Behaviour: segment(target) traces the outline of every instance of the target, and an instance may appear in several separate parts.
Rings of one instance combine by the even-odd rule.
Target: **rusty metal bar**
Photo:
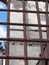
[[[8,0],[0,0],[1,1],[7,4]],[[39,1],[47,2],[45,0],[37,0]],[[33,1],[31,0],[24,0],[27,1]],[[17,1],[21,1],[23,0],[19,0]],[[36,0],[32,0],[35,1],[36,1]],[[48,0],[48,2],[49,2],[49,1]]]
[[[30,26],[39,27],[39,24],[29,24],[25,23],[27,24],[23,23],[25,24],[21,23],[10,23],[6,22],[8,23],[4,22],[0,22],[0,25],[12,25],[23,26]],[[40,24],[41,27],[47,27],[48,26],[49,28],[49,24],[47,25]]]
[[[48,20],[48,0],[46,0],[46,19],[47,31],[47,49],[46,47],[47,51],[48,52],[44,52],[47,53],[47,58],[49,58],[49,45],[48,41],[49,37],[49,30],[48,23],[49,25]],[[49,61],[46,61],[46,64],[49,65]]]
[[[23,57],[15,56],[0,56],[0,59],[9,59],[14,60],[12,59],[16,60],[14,59],[26,60],[49,60],[49,58],[45,58],[37,57],[25,57],[21,56]]]
[[[47,42],[49,38],[49,30],[48,23],[49,25],[48,20],[48,0],[46,0],[46,19],[47,31]],[[47,43],[47,58],[49,56],[48,51],[49,50],[48,45],[49,43]]]
[[[47,50],[48,51],[44,53],[46,54],[47,53],[47,59],[49,56],[48,52],[49,54],[48,50],[49,52],[49,41],[48,43],[49,35],[48,23],[49,25],[48,20],[48,0],[46,0],[45,4],[46,2],[46,8],[45,6],[46,12],[45,16],[46,14],[46,22],[47,28],[46,26],[47,30],[47,43],[46,41],[47,45],[47,49],[46,47]],[[48,62],[48,60],[45,60],[45,65],[49,65]]]
[[[42,37],[42,33],[40,23],[41,25],[40,20],[40,13],[37,11],[39,11],[38,0],[36,0],[36,5],[37,15],[39,27],[39,30],[40,42],[41,54],[42,59],[44,56],[43,45],[41,41]],[[42,63],[41,61],[42,65],[44,65],[44,64],[43,60]]]
[[[40,1],[47,2],[45,0],[38,0],[40,3]],[[31,0],[24,0],[27,1],[33,1]],[[32,0],[35,1],[37,0]],[[49,0],[48,1],[49,3]]]
[[[38,11],[39,11],[38,5],[38,1],[36,0],[36,5],[37,15],[39,27],[39,31],[40,41],[41,50],[41,54],[42,56],[40,57],[43,57],[43,46],[41,42],[42,37],[42,33],[40,25],[41,24],[40,21],[40,16]]]
[[[17,10],[7,9],[0,9],[0,11],[2,11],[9,12],[7,11],[12,12],[23,12],[23,10]],[[24,10],[26,13],[37,13],[37,11],[34,11]],[[42,11],[38,11],[39,13],[46,14],[46,12]],[[48,11],[48,13],[49,13],[49,12]]]
[[[26,39],[22,38],[0,38],[0,40],[11,41],[20,41],[25,42],[23,41],[30,42],[40,42],[40,41],[41,40],[41,42],[45,42],[49,42],[49,40],[45,39],[31,39],[24,38]]]
[[[22,29],[9,29],[12,31],[25,31]],[[29,31],[39,32],[39,30],[30,30],[32,29],[28,30]],[[40,30],[43,32],[47,32],[47,30]]]
[[[26,43],[25,38],[27,38],[26,31],[26,26],[25,25],[23,26],[24,30],[24,57],[27,57],[27,41]],[[26,24],[26,20],[25,11],[25,0],[22,1],[23,5],[23,24]],[[28,65],[28,60],[23,60],[25,61],[25,65]]]
[[[6,44],[6,56],[9,56],[9,39]],[[9,24],[8,24],[7,23],[7,38],[8,40],[10,34],[9,31],[10,33],[9,28]],[[8,23],[9,23],[11,22],[10,21],[10,11],[8,10],[7,19]],[[10,0],[8,0],[7,3],[8,9],[9,9],[11,8],[10,7]],[[6,59],[5,65],[9,65],[9,59]]]

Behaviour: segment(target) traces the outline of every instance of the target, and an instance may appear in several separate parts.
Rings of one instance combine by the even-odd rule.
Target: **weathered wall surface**
[[[24,56],[24,45],[22,45],[24,44],[20,45],[20,42],[15,42],[13,46],[12,42],[11,41],[9,49],[9,55],[12,56]],[[35,45],[31,46],[27,45],[27,52],[29,57],[39,57],[40,51],[40,46],[35,46],[37,45],[33,46]],[[11,65],[15,64],[13,65],[17,64],[19,65],[23,64],[24,65],[24,61],[20,60],[10,60],[9,64],[10,62],[10,65],[13,64]],[[28,64],[30,65],[34,64],[32,65],[36,65],[37,61],[33,60],[29,61],[28,60]]]
[[[24,56],[24,45],[20,45],[20,42],[13,42],[16,44],[12,45],[12,42],[10,42],[9,53],[10,51],[9,55],[12,56],[10,55],[15,56]],[[35,57],[39,57],[40,52],[41,54],[40,47],[41,46],[31,46],[27,45],[27,50],[28,56]],[[23,13],[11,12],[10,15],[10,22],[15,23],[23,23]],[[29,13],[27,14],[26,15],[27,19],[26,17],[26,23],[29,24],[38,24],[37,15],[38,14]],[[13,1],[15,0],[11,0],[10,7],[11,9],[22,10],[23,9],[22,6],[23,5],[21,1],[15,1],[17,0]],[[38,29],[39,31],[39,28],[31,27],[29,28],[27,28],[27,33],[26,32],[27,36],[28,39],[28,37],[31,38],[37,38],[35,39],[39,38],[39,32],[30,32],[32,31],[29,32],[28,30],[31,29],[31,30],[36,29],[37,30]],[[11,30],[10,35],[10,37],[13,38],[23,38],[24,37],[23,32],[19,32],[15,31],[12,32]],[[20,65],[24,65],[24,61],[22,60],[10,60],[9,63],[9,65],[16,65],[14,64]],[[34,2],[33,5],[28,4],[29,3],[30,3],[29,1],[26,6],[27,11],[28,10],[33,10],[31,9],[36,10],[36,7]],[[41,23],[42,24],[46,24],[45,19],[45,15],[40,15],[41,21],[40,19]],[[39,61],[31,60],[29,62],[28,60],[28,65],[37,65],[35,64]],[[20,27],[16,26],[10,26],[11,29],[23,29],[23,27],[22,27],[18,26]],[[42,34],[43,39],[46,39],[46,35],[47,37],[46,33],[47,32],[42,32]],[[40,10],[42,10],[41,8]],[[29,6],[29,7],[28,8],[28,6]],[[32,6],[33,6],[33,7],[32,8]],[[43,28],[42,27],[42,29],[43,29]],[[44,27],[44,29],[45,29],[45,28]],[[44,33],[44,36],[43,34]]]

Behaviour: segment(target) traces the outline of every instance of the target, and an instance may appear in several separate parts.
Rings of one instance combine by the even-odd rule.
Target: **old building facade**
[[[8,23],[6,23],[7,27],[7,38],[3,40],[6,40],[7,41],[6,44],[6,54],[4,55],[8,56],[12,57],[10,56],[15,57],[25,57],[26,58],[27,57],[32,58],[36,58],[37,57],[38,58],[43,57],[41,58],[46,57],[46,59],[48,54],[47,50],[49,49],[47,49],[48,45],[47,43],[49,42],[47,38],[47,36],[49,36],[47,33],[49,29],[47,29],[48,27],[49,26],[46,27],[47,24],[48,26],[47,22],[48,19],[45,19],[48,17],[44,14],[46,13],[47,15],[47,11],[45,7],[47,2],[43,2],[42,0],[42,2],[40,1],[36,2],[38,1],[28,1],[22,0],[24,1],[16,0],[9,0],[11,1],[7,0],[8,4],[7,4],[9,9],[8,10],[8,21],[7,19]],[[22,59],[21,60],[19,59],[6,59],[6,60],[5,64],[8,65],[46,65],[44,64],[45,62],[46,61],[42,62],[42,61],[37,59],[35,60],[31,59],[33,60],[28,60],[24,59],[26,60]],[[38,9],[39,7],[39,11]],[[46,46],[47,44],[47,48]]]

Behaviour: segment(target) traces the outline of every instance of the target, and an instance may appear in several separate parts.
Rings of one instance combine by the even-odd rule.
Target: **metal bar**
[[[8,1],[9,0],[0,0],[1,1],[5,3],[6,5]],[[47,2],[45,0],[38,0],[40,3],[40,1]],[[33,1],[31,0],[24,0],[27,1]],[[32,0],[35,1],[37,0]],[[22,0],[20,0],[20,1],[21,1]],[[48,2],[49,2],[49,1],[48,0]]]
[[[40,16],[38,11],[39,11],[38,5],[38,1],[36,0],[36,5],[37,15],[39,27],[39,31],[40,41],[42,38],[42,33],[40,23],[41,25],[40,20]],[[43,49],[41,41],[40,42],[41,50],[41,54],[42,56],[40,57],[43,57]]]
[[[23,23],[25,24],[21,23],[12,23],[0,22],[0,25],[13,25],[24,26],[31,26],[38,27],[40,25],[38,24],[29,24],[25,23],[27,24]],[[40,24],[41,27],[47,27],[48,26],[49,28],[49,24],[47,25],[45,25],[41,24],[43,25]]]
[[[25,25],[23,26],[24,30],[24,57],[27,57],[27,42],[25,40],[26,37],[27,39],[26,34],[26,26]],[[23,5],[23,24],[26,24],[26,20],[25,11],[24,12],[25,8],[25,0],[22,1]],[[25,65],[28,65],[28,60],[23,60],[25,61]]]
[[[15,56],[0,56],[0,59],[9,59],[13,60],[14,59],[25,60],[49,60],[49,58],[45,58],[37,57],[25,57],[21,56],[23,57]]]
[[[45,0],[38,0],[40,3],[40,1],[47,2]],[[33,1],[31,0],[24,0],[27,1]],[[32,0],[35,1],[37,0]],[[48,2],[49,2],[49,1],[48,0]]]
[[[7,9],[0,9],[0,11],[2,11],[9,12],[7,11],[12,12],[23,12],[23,10],[17,10]],[[37,13],[37,11],[34,11],[24,10],[26,13]],[[42,11],[38,11],[38,12],[42,14],[46,14],[46,12]],[[49,12],[48,11],[48,13],[49,13]]]
[[[25,31],[22,29],[10,29],[10,31]]]
[[[4,11],[7,12],[9,10],[10,13],[11,12],[23,12],[23,10],[11,10],[13,9],[10,10],[11,9],[0,9],[0,11]],[[37,11],[34,11],[24,10],[26,13],[37,13]],[[46,12],[42,11],[38,11],[38,12],[42,14],[46,14]],[[49,12],[48,11],[48,13],[49,13]]]
[[[39,12],[38,1],[36,0],[36,5],[37,15],[39,27],[39,30],[40,42],[41,54],[42,59],[44,57],[43,46],[42,42],[41,41],[42,37],[42,33],[40,23],[41,25],[40,20],[40,16],[38,10]],[[43,60],[42,63],[41,61],[42,65],[44,65],[44,64]]]
[[[47,0],[46,1],[46,19],[47,31],[47,41],[49,38],[49,34],[48,23],[49,25],[48,20],[48,4]],[[48,53],[48,45],[49,43],[47,43],[47,55]],[[49,56],[48,54],[47,58]]]
[[[9,39],[6,44],[6,56],[9,56]],[[6,12],[8,12],[7,16],[7,20],[9,24],[10,23],[10,14],[9,10]],[[7,26],[7,40],[9,37],[9,25],[8,23]],[[8,9],[11,9],[10,8],[10,0],[8,0],[7,3]],[[9,65],[9,59],[6,59],[5,65]]]
[[[12,31],[25,31],[22,29],[9,29]],[[31,32],[35,31],[33,32],[39,32],[39,30],[30,30],[32,29],[28,30],[29,31],[33,31]],[[40,30],[43,32],[47,32],[47,30]]]
[[[30,42],[40,42],[40,41],[41,40],[41,42],[45,42],[49,42],[49,40],[46,39],[28,39],[24,38],[26,39],[22,38],[0,38],[0,40],[11,41],[20,41],[25,42],[23,41]]]
[[[46,19],[47,31],[47,49],[46,47],[47,51],[48,52],[44,52],[47,53],[47,58],[49,58],[49,45],[48,41],[49,37],[49,30],[48,23],[49,25],[48,20],[48,0],[46,0]],[[49,65],[49,62],[47,61],[46,60],[46,64]]]

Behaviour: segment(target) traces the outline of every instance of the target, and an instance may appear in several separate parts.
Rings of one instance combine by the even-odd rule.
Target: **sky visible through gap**
[[[7,26],[5,25],[1,25],[0,23],[0,38],[6,38],[7,33],[6,29],[7,31]],[[1,11],[0,12],[0,22],[7,22],[7,12]],[[0,9],[7,9],[7,5],[0,1]],[[5,48],[4,46],[4,42],[6,42],[1,40],[3,48]]]

